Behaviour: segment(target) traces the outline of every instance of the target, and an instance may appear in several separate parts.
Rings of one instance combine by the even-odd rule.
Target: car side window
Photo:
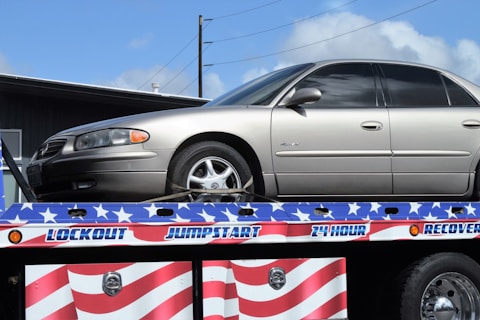
[[[475,101],[468,92],[467,92],[461,87],[447,77],[443,76],[444,82],[447,89],[450,105],[455,106],[478,105]]]
[[[404,66],[392,64],[380,64],[386,84],[387,100],[388,105],[398,107],[423,106],[449,106],[449,104],[446,91],[439,73],[436,71],[413,66]]]
[[[311,104],[302,105],[307,108],[324,107],[371,107],[377,105],[375,79],[371,64],[367,63],[345,63],[326,66],[317,70],[299,82],[295,87],[297,90],[302,88],[315,87],[319,89],[322,94],[321,99]]]

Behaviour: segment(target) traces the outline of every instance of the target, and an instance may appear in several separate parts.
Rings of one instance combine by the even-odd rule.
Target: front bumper
[[[131,150],[128,146],[118,148],[103,148],[71,153],[61,153],[51,158],[32,161],[27,168],[27,175],[31,188],[39,201],[71,201],[75,202],[96,201],[143,201],[164,195],[166,189],[168,161],[172,151],[159,152],[140,150]]]
[[[48,184],[35,187],[33,189],[38,201],[47,202],[54,201],[59,202],[133,202],[144,201],[164,195],[167,178],[167,172],[99,172],[80,175],[74,175],[64,176],[60,179],[50,179]]]

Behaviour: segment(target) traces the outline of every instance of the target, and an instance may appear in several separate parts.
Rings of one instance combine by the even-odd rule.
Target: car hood
[[[109,128],[142,128],[142,125],[152,119],[164,119],[182,117],[190,117],[199,114],[218,114],[226,111],[229,112],[236,110],[251,108],[255,108],[255,106],[235,105],[237,106],[223,106],[201,107],[190,107],[178,109],[173,109],[150,112],[114,118],[90,123],[66,129],[54,135],[55,136],[64,135],[74,136],[88,132]],[[263,106],[257,106],[260,108],[266,108]]]

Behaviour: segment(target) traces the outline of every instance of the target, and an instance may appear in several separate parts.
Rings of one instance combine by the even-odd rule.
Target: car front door
[[[317,87],[323,95],[316,103],[289,107],[276,106],[272,114],[272,144],[273,162],[280,196],[345,196],[375,194],[392,194],[390,134],[390,125],[387,111],[382,100],[379,107],[377,95],[377,84],[372,65],[368,63],[341,63],[321,67],[294,86],[296,90],[307,87]]]

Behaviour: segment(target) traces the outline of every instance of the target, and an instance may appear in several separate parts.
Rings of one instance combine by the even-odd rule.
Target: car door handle
[[[378,131],[382,129],[383,127],[382,123],[377,121],[366,121],[361,123],[361,127],[366,130],[371,131]]]
[[[478,120],[470,119],[462,122],[462,126],[469,128],[479,128],[480,126],[480,121]]]

